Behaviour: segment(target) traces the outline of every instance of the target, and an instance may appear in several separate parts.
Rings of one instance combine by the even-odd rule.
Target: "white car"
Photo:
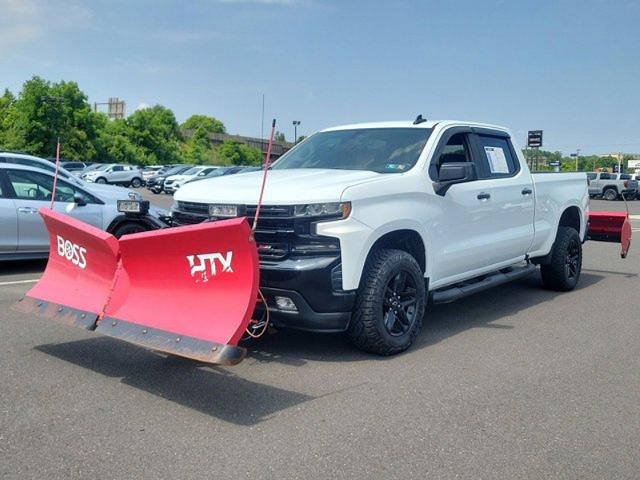
[[[539,264],[545,287],[561,291],[574,289],[581,274],[582,243],[586,238],[589,203],[585,173],[532,174],[512,134],[504,127],[470,122],[426,121],[419,117],[414,121],[373,123],[330,128],[305,139],[279,159],[268,173],[263,205],[255,237],[260,258],[260,289],[264,293],[275,326],[327,332],[347,331],[353,342],[364,351],[387,355],[408,349],[420,329],[427,301],[446,303],[534,272]],[[263,175],[262,171],[208,179],[186,184],[176,193],[171,215],[177,225],[240,216],[252,220]]]
[[[184,183],[195,178],[204,176],[220,167],[214,166],[195,166],[181,174],[169,176],[164,180],[163,188],[166,193],[173,193],[179,189]]]
[[[46,170],[16,164],[0,163],[0,260],[15,260],[41,258],[47,258],[49,249],[49,238],[42,218],[38,213],[38,208],[50,206],[54,175]],[[160,220],[169,213],[152,207],[144,218],[118,212],[117,200],[130,200],[125,189],[97,190],[81,187],[62,178],[58,178],[54,207],[56,211],[66,213],[77,219],[109,232],[117,237],[126,234],[156,229],[167,225]]]
[[[82,174],[81,178],[86,182],[102,184],[113,184],[117,185],[130,186],[134,188],[138,188],[143,185],[143,176],[141,170],[137,167],[129,165],[113,164],[109,164],[102,168],[91,170],[86,173]]]
[[[160,171],[164,170],[166,167],[161,165],[154,165],[152,166],[147,166],[142,169],[142,174],[144,182],[145,182],[150,178],[153,176],[157,175]]]

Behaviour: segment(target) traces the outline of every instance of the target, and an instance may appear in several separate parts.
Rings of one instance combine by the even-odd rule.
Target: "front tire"
[[[581,272],[582,260],[582,244],[578,233],[574,228],[561,226],[558,230],[552,252],[550,264],[541,266],[541,276],[543,284],[545,288],[556,291],[569,291],[574,289],[578,283]]]
[[[414,257],[404,251],[392,249],[382,249],[373,253],[367,262],[357,295],[355,307],[349,327],[348,334],[352,342],[360,349],[367,352],[386,356],[396,354],[410,347],[421,327],[426,303],[426,291],[423,274]]]
[[[130,184],[131,187],[135,188],[139,188],[142,184],[142,180],[138,178],[133,178]]]
[[[138,233],[148,231],[148,229],[143,225],[136,223],[131,222],[127,222],[118,226],[112,233],[114,237],[118,239],[127,234]]]
[[[106,184],[107,182],[107,180],[105,178],[101,177],[97,179],[96,179],[95,183],[102,184]]]

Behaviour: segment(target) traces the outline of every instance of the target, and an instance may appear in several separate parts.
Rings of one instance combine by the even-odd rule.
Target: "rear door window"
[[[600,176],[600,180],[608,180],[612,179],[612,175],[608,173],[601,173]]]
[[[481,161],[484,165],[485,178],[496,178],[514,176],[519,170],[519,163],[508,138],[499,136],[481,135],[477,135],[480,151]]]

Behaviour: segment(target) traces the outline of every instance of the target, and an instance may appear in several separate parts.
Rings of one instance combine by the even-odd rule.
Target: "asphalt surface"
[[[536,478],[637,479],[640,475],[640,324],[638,317],[640,245],[636,244],[625,261],[614,244],[586,243],[580,288],[564,295],[543,290],[537,275],[451,304],[428,308],[422,331],[412,349],[403,355],[383,359],[356,352],[342,337],[283,332],[249,345],[250,356],[237,367],[214,368],[164,356],[89,332],[18,314],[9,308],[32,284],[5,284],[39,277],[42,262],[0,265],[0,478],[135,478],[437,478],[502,479]],[[640,231],[640,202],[631,203],[634,228]],[[622,203],[592,202],[593,210],[623,208]]]

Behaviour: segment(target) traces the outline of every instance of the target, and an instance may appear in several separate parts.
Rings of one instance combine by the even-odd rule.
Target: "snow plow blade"
[[[621,257],[626,258],[630,247],[632,231],[627,212],[590,212],[589,217],[588,240],[617,243],[621,243]]]
[[[244,358],[245,350],[236,346],[251,320],[258,293],[259,267],[257,249],[250,237],[250,229],[245,217],[129,235],[120,239],[121,268],[110,300],[104,309],[104,318],[98,323],[97,332],[153,349],[216,364],[236,364]]]
[[[259,269],[257,249],[250,237],[250,229],[245,217],[128,235],[117,240],[109,234],[64,215],[45,209],[40,210],[50,234],[51,248],[49,263],[42,278],[19,304],[20,311],[33,311],[96,331],[100,333],[151,349],[215,364],[234,365],[244,358],[246,351],[237,345],[251,319],[258,293]],[[56,250],[58,236],[84,251],[84,261],[73,262],[65,250]]]
[[[43,276],[18,304],[17,310],[26,313],[38,313],[44,317],[91,330],[95,328],[96,322],[106,303],[114,280],[118,262],[118,241],[110,234],[58,212],[42,207],[39,214],[43,217],[49,235],[50,247],[49,259]]]

